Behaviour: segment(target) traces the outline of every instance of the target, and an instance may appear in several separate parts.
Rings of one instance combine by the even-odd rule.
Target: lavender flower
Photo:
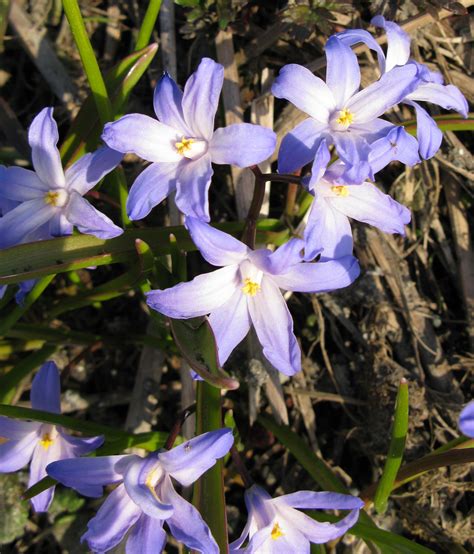
[[[127,205],[128,216],[134,220],[144,218],[152,209],[176,189],[176,204],[182,213],[209,221],[208,191],[213,171],[210,163],[235,165],[239,167],[247,167],[261,162],[270,156],[275,147],[276,137],[272,130],[256,125],[238,124],[214,130],[214,119],[224,78],[224,67],[205,57],[195,73],[188,79],[183,94],[169,74],[165,74],[154,91],[154,110],[159,121],[141,114],[129,114],[115,122],[106,124],[102,138],[110,147],[122,152],[132,152],[153,163],[141,173],[132,185]]]
[[[179,284],[169,289],[152,291],[147,294],[147,303],[154,309],[170,317],[183,319],[210,314],[209,321],[215,335],[220,363],[224,364],[232,351],[248,332],[252,323],[263,348],[263,354],[279,371],[292,376],[301,369],[301,352],[293,332],[293,322],[285,301],[279,289],[304,292],[324,292],[347,286],[357,278],[359,271],[357,260],[351,256],[320,263],[303,263],[302,252],[305,243],[300,239],[293,239],[272,253],[269,249],[251,250],[237,239],[194,218],[187,218],[186,223],[193,240],[206,260],[212,265],[224,267],[213,272],[198,276],[190,282]]]
[[[474,438],[474,401],[470,401],[464,408],[461,412],[459,419],[459,428],[463,434],[469,437]]]
[[[64,172],[62,168],[57,144],[58,140],[58,131],[52,108],[44,108],[34,119],[29,130],[29,142],[32,149],[32,159],[35,172],[19,167],[0,167],[0,198],[5,202],[17,202],[16,208],[11,205],[0,219],[0,248],[5,248],[20,243],[44,238],[71,234],[74,225],[82,232],[94,235],[100,238],[110,238],[120,235],[123,231],[106,216],[94,208],[82,196],[87,192],[120,163],[122,155],[106,146],[94,152],[83,156]]]
[[[231,554],[240,552],[247,554],[280,554],[286,552],[295,552],[302,554],[310,552],[310,543],[321,544],[335,539],[341,536],[356,523],[359,516],[359,511],[364,505],[363,501],[358,498],[343,494],[326,492],[301,491],[272,499],[270,495],[261,487],[254,485],[245,492],[245,500],[249,516],[248,521],[239,539],[230,545]],[[335,524],[321,523],[298,511],[297,509],[317,509],[352,510],[349,514]],[[248,535],[249,541],[246,547],[242,547]]]
[[[171,481],[171,476],[184,486],[190,485],[229,451],[233,443],[232,430],[221,429],[200,435],[183,444],[168,451],[161,450],[150,454],[145,458],[134,455],[112,456],[67,460],[50,464],[47,469],[48,474],[62,483],[87,495],[96,497],[102,495],[102,486],[108,484],[118,485],[103,503],[96,515],[88,524],[88,529],[82,538],[94,552],[106,552],[120,543],[127,532],[131,530],[126,546],[126,552],[148,554],[162,552],[166,542],[166,534],[162,527],[165,520],[172,535],[189,548],[208,554],[218,554],[219,549],[206,524],[197,510],[176,492]]]
[[[338,156],[345,162],[344,181],[349,184],[359,184],[374,173],[369,158],[374,142],[386,136],[395,126],[379,117],[402,100],[417,87],[420,80],[418,65],[410,62],[402,67],[397,67],[360,92],[360,72],[356,56],[349,47],[333,35],[326,44],[327,72],[326,83],[302,66],[295,64],[283,66],[271,89],[277,98],[285,98],[310,116],[283,138],[278,157],[279,172],[290,173],[313,160],[319,147],[323,145],[326,150],[329,144],[334,143]],[[415,156],[410,158],[412,164],[420,160]]]
[[[419,106],[418,101],[424,101],[436,104],[445,109],[454,110],[466,117],[468,113],[468,103],[458,88],[453,85],[443,85],[443,78],[440,73],[429,71],[427,67],[417,63],[421,79],[415,89],[405,96],[403,102],[415,108],[417,120],[417,135],[420,155],[425,159],[432,158],[439,148],[442,140],[442,133],[434,120],[423,107]],[[386,57],[380,46],[368,32],[363,30],[354,30],[344,31],[336,36],[348,47],[361,41],[376,52],[382,74],[389,74],[393,71],[414,62],[409,62],[410,52],[410,36],[394,22],[387,21],[381,16],[375,16],[371,22],[374,26],[383,28],[387,34],[387,52]]]
[[[311,259],[322,251],[321,260],[322,261],[352,254],[352,235],[349,217],[374,226],[387,233],[405,234],[404,226],[410,222],[411,215],[408,209],[380,191],[376,186],[368,182],[357,185],[347,185],[340,179],[344,172],[344,162],[338,161],[331,165],[321,178],[317,167],[312,173],[310,177],[303,180],[303,184],[314,197],[310,210],[304,234],[305,244],[305,257]]]
[[[90,453],[103,444],[103,437],[79,438],[66,434],[62,428],[54,425],[28,421],[19,421],[0,416],[0,436],[6,438],[7,442],[0,444],[0,473],[16,472],[31,461],[28,487],[32,486],[46,476],[46,466],[53,461],[68,458],[72,458]],[[60,383],[58,370],[54,362],[47,362],[41,368],[33,380],[31,391],[31,404],[33,409],[60,414]],[[53,486],[31,499],[35,512],[43,512],[48,510],[54,495]]]

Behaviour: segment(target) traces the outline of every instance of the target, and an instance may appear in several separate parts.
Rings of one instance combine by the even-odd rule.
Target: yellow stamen
[[[40,441],[39,442],[42,447],[46,450],[51,446],[54,441],[49,433],[44,433],[42,436]]]
[[[347,109],[345,108],[341,110],[340,109],[339,116],[336,120],[336,123],[347,127],[353,122],[354,117],[353,114]]]
[[[191,150],[191,145],[195,142],[194,139],[190,138],[182,137],[182,138],[181,142],[177,142],[176,141],[175,146],[179,154],[184,156],[184,153],[190,150]]]
[[[247,277],[244,281],[244,285],[242,288],[243,293],[253,297],[254,296],[260,291],[261,286],[257,283],[248,278]]]
[[[275,522],[271,532],[271,538],[274,540],[276,540],[282,536],[284,536],[284,534],[281,529],[278,523],[279,522]]]
[[[331,189],[336,195],[342,197],[346,197],[350,195],[349,190],[347,186],[343,186],[340,185],[336,186],[332,186]]]
[[[46,204],[49,204],[53,206],[57,206],[58,202],[59,194],[59,192],[52,191],[48,191],[44,196],[44,200]]]

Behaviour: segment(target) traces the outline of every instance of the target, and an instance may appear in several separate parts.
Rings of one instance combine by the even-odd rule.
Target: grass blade
[[[155,26],[156,22],[161,6],[162,0],[150,0],[138,34],[135,50],[139,50],[147,46],[151,38],[152,33]]]

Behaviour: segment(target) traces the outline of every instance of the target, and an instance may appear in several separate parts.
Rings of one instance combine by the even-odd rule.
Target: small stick
[[[184,409],[179,415],[173,426],[165,443],[164,448],[169,451],[173,446],[175,441],[181,430],[181,428],[184,423],[189,416],[194,413],[196,409],[196,405],[192,403],[192,405]]]

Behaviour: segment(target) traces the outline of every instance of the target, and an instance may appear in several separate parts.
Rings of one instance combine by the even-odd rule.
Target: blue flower
[[[0,436],[6,438],[6,442],[0,444],[0,473],[16,472],[30,462],[30,476],[28,486],[32,486],[46,476],[46,466],[52,462],[66,458],[74,458],[91,452],[103,444],[103,437],[81,438],[74,437],[65,433],[62,428],[54,425],[36,422],[15,420],[0,416]],[[31,404],[33,409],[60,414],[60,382],[58,370],[54,362],[47,362],[40,369],[33,381],[31,391]],[[30,500],[36,512],[46,512],[54,496],[54,487],[50,487]]]
[[[356,523],[359,516],[359,511],[364,505],[363,501],[358,498],[339,493],[323,492],[301,491],[279,497],[273,499],[264,489],[254,484],[245,492],[245,500],[249,516],[247,523],[239,539],[230,545],[231,554],[239,553],[248,554],[279,554],[292,552],[300,554],[310,553],[310,543],[321,544],[339,538]],[[305,514],[298,511],[298,509],[312,509],[351,510],[349,514],[335,524],[317,522]],[[246,547],[241,547],[248,536],[249,541]]]
[[[326,45],[327,71],[326,82],[312,74],[308,69],[296,64],[285,65],[271,88],[276,97],[285,99],[310,116],[283,138],[278,157],[278,170],[283,173],[291,173],[312,161],[321,145],[327,150],[329,144],[334,144],[338,155],[345,164],[343,178],[347,184],[359,184],[374,173],[369,157],[375,141],[386,136],[395,126],[379,117],[404,99],[408,94],[414,91],[420,81],[419,66],[414,63],[408,63],[402,67],[396,67],[360,92],[360,72],[357,59],[351,48],[335,36],[331,36]],[[415,163],[419,160],[417,156],[410,163]]]
[[[21,167],[8,167],[0,166],[0,208],[3,214],[0,220],[0,248],[6,248],[21,243],[55,236],[70,235],[74,225],[82,232],[106,239],[120,235],[123,231],[106,216],[94,208],[83,196],[120,163],[122,154],[105,147],[83,156],[64,172],[57,147],[58,131],[52,108],[44,108],[34,119],[29,130],[29,141],[32,151],[32,160],[35,171],[28,170]]]
[[[418,102],[423,101],[436,104],[447,110],[455,110],[466,118],[468,114],[468,103],[458,88],[453,85],[443,85],[443,78],[440,73],[430,71],[425,65],[417,64],[419,68],[420,80],[414,90],[405,96],[403,102],[415,108],[417,120],[417,136],[420,154],[424,159],[428,159],[435,155],[440,146],[442,139],[442,133],[434,120]],[[368,32],[363,30],[351,30],[340,33],[336,36],[348,46],[362,42],[377,53],[380,69],[383,74],[388,74],[414,62],[409,62],[410,52],[410,36],[394,22],[387,21],[381,16],[377,16],[372,19],[371,23],[377,27],[383,28],[387,34],[387,52],[386,57],[380,46]]]
[[[184,486],[190,485],[229,451],[233,443],[232,429],[221,429],[200,435],[168,451],[160,450],[142,458],[136,455],[111,456],[66,460],[50,464],[47,468],[48,474],[65,485],[89,496],[97,497],[102,494],[102,486],[108,484],[118,485],[103,503],[96,515],[88,524],[87,532],[82,537],[94,552],[106,552],[120,543],[130,529],[126,547],[127,552],[146,554],[161,552],[166,544],[166,534],[162,527],[165,521],[173,536],[189,548],[208,554],[219,554],[219,549],[206,524],[197,510],[174,490],[171,478],[175,479]]]
[[[265,356],[279,371],[292,376],[301,369],[301,352],[293,332],[293,321],[280,289],[304,292],[325,292],[348,286],[359,276],[359,266],[356,259],[351,255],[321,263],[303,263],[304,242],[300,239],[293,239],[273,252],[264,248],[253,251],[237,239],[195,218],[187,218],[186,223],[192,238],[203,256],[210,264],[223,267],[215,271],[198,276],[190,282],[182,283],[165,290],[155,290],[147,293],[147,302],[150,307],[172,318],[183,319],[209,314],[209,321],[216,339],[220,364],[224,364],[232,351],[244,338],[253,324]]]
[[[474,401],[470,401],[464,408],[461,412],[459,419],[459,427],[462,433],[467,436],[474,438]]]
[[[121,152],[132,152],[153,163],[137,177],[131,189],[127,205],[128,216],[133,220],[144,218],[151,210],[176,189],[176,203],[181,212],[187,215],[209,220],[208,191],[213,172],[211,163],[236,165],[240,167],[246,167],[262,162],[272,154],[276,143],[276,137],[272,130],[249,124],[237,124],[214,130],[214,119],[224,78],[224,67],[205,57],[195,73],[188,79],[183,93],[169,75],[165,74],[154,91],[154,110],[159,121],[145,115],[131,114],[105,126],[102,139],[112,148]]]

